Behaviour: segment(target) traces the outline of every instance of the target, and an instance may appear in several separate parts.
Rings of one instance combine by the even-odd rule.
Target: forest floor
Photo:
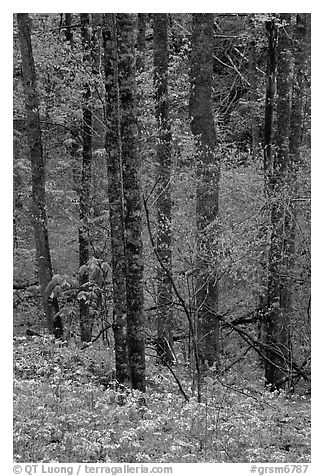
[[[173,369],[190,401],[184,399],[174,378],[167,369],[157,365],[154,355],[147,355],[147,391],[144,402],[139,391],[123,391],[107,380],[113,365],[113,351],[100,341],[83,350],[77,345],[72,343],[65,347],[48,337],[18,335],[14,339],[14,461],[19,462],[113,462],[144,463],[245,462],[310,463],[310,399],[308,395],[270,393],[264,386],[262,372],[258,366],[242,361],[222,376],[218,375],[204,378],[202,402],[198,404],[192,382],[193,376],[189,366],[178,361]]]

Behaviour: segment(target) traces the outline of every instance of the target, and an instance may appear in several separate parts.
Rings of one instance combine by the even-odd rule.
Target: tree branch
[[[102,334],[108,329],[111,327],[111,324],[108,324],[105,328],[101,329],[101,330],[97,336],[89,342],[84,345],[80,350],[84,350],[86,349],[99,339]]]

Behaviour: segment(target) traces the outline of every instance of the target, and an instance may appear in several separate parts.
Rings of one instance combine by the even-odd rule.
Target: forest
[[[310,258],[311,188],[311,15],[307,13],[19,13],[13,16],[13,456],[15,462],[102,463],[309,463],[311,459],[311,262]]]

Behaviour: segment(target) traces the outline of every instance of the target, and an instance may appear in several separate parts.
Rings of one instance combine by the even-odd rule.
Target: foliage
[[[237,371],[231,370],[229,374],[220,378],[206,377],[204,387],[204,402],[198,405],[193,397],[186,403],[177,390],[175,383],[164,368],[156,372],[154,361],[148,357],[148,389],[144,404],[140,392],[120,389],[111,381],[105,388],[101,383],[113,368],[112,351],[96,344],[82,351],[76,346],[61,347],[49,338],[22,338],[14,338],[14,461],[36,462],[192,462],[308,462],[310,457],[310,406],[308,397],[271,393],[263,388],[263,381],[256,370],[253,378],[250,370],[244,372],[244,365]],[[187,371],[178,363],[176,371],[184,376]],[[184,382],[189,392],[191,382]]]
[[[80,267],[76,276],[72,276],[56,274],[48,284],[45,293],[45,298],[51,300],[58,299],[60,305],[60,309],[58,313],[68,326],[65,330],[65,339],[69,340],[71,336],[73,319],[78,315],[79,303],[81,301],[88,305],[89,318],[93,323],[97,323],[97,327],[107,328],[111,326],[106,320],[109,314],[109,305],[111,301],[111,292],[109,286],[110,265],[103,260],[92,257],[86,264]],[[80,278],[84,279],[80,283]]]
[[[192,343],[188,341],[188,323],[178,299],[174,299],[174,328],[177,362],[173,369],[190,400],[186,402],[171,374],[150,355],[150,343],[156,332],[156,271],[158,264],[145,226],[143,231],[145,304],[147,325],[147,392],[144,406],[142,393],[119,388],[114,381],[114,351],[105,335],[90,346],[79,347],[78,313],[80,299],[87,303],[97,332],[110,327],[113,320],[111,297],[109,214],[107,199],[106,157],[103,145],[103,82],[83,66],[79,27],[73,29],[73,46],[64,40],[57,14],[32,14],[33,44],[41,106],[43,147],[46,160],[46,187],[51,255],[55,274],[47,290],[48,298],[58,297],[65,330],[63,341],[55,342],[49,337],[22,338],[27,326],[43,334],[44,326],[38,286],[14,292],[14,373],[14,452],[16,461],[153,462],[304,462],[310,461],[310,405],[308,396],[270,393],[264,388],[262,362],[234,330],[221,323],[221,375],[215,376],[210,372],[204,381],[201,404],[196,403],[195,374],[192,363]],[[270,235],[269,212],[273,201],[294,202],[296,225],[296,258],[292,272],[292,344],[297,363],[310,360],[310,177],[309,120],[306,103],[304,134],[306,140],[301,152],[301,164],[294,178],[294,192],[291,198],[284,193],[270,198],[265,196],[262,151],[252,154],[251,129],[254,123],[261,133],[263,122],[267,42],[264,27],[268,14],[239,16],[218,14],[215,25],[213,104],[217,133],[217,158],[221,164],[219,233],[208,258],[210,267],[216,267],[220,286],[219,313],[230,321],[248,316],[240,328],[259,340],[260,322],[254,318],[266,289],[268,241]],[[193,309],[196,254],[196,163],[188,113],[191,18],[189,14],[171,14],[170,18],[169,101],[172,130],[172,265],[173,279],[189,308]],[[34,238],[29,216],[31,201],[31,173],[25,136],[23,97],[19,53],[14,26],[14,281],[22,285],[36,282]],[[156,229],[156,156],[157,130],[154,118],[152,31],[150,20],[147,25],[144,69],[136,74],[139,134],[138,147],[142,162],[141,177],[143,194],[148,204],[154,237]],[[94,129],[93,172],[91,188],[91,218],[88,222],[92,257],[88,264],[78,269],[79,190],[81,155],[82,96],[84,84],[89,82],[93,93],[92,106],[97,121]],[[251,100],[249,85],[249,43],[252,37],[256,42],[257,91]],[[88,276],[87,282],[80,286],[79,277]],[[300,385],[299,394],[308,389]]]

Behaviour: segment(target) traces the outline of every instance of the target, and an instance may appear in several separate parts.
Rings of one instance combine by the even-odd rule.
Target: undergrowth
[[[306,396],[271,393],[265,389],[261,378],[255,378],[252,385],[241,371],[233,369],[224,376],[206,377],[204,381],[203,403],[197,403],[188,376],[188,370],[181,364],[176,364],[174,370],[178,375],[186,392],[190,397],[187,403],[172,376],[167,369],[157,366],[154,358],[147,356],[148,389],[144,399],[140,392],[120,389],[112,381],[107,383],[112,367],[112,352],[95,345],[83,350],[74,345],[60,347],[50,339],[17,337],[14,342],[14,461],[19,462],[129,462],[175,462],[179,463],[210,462],[310,462],[310,401]]]

